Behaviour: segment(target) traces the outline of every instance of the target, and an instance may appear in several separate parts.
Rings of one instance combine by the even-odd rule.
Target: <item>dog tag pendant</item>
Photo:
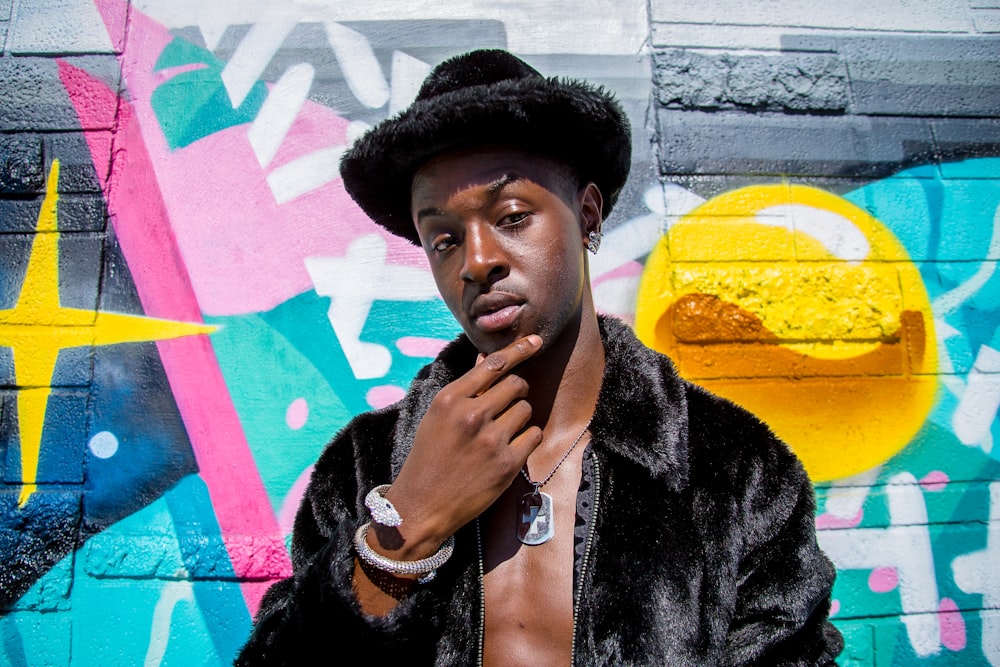
[[[554,529],[551,496],[538,490],[538,485],[535,485],[535,489],[531,492],[524,494],[519,501],[517,529],[517,538],[526,545],[539,545],[551,539],[554,533]]]

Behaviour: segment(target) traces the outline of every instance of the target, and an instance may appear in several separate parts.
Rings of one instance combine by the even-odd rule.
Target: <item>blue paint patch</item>
[[[85,443],[98,432],[107,431],[115,435],[119,443],[118,451],[109,458],[100,458],[87,450],[86,500],[84,509],[85,531],[94,533],[140,509],[156,499],[183,477],[198,471],[193,451],[154,343],[132,343],[95,348],[94,376],[91,397],[91,419]]]

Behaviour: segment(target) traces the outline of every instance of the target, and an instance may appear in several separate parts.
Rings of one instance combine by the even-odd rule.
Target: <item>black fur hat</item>
[[[430,73],[410,107],[370,129],[342,157],[340,168],[346,191],[376,223],[420,246],[410,213],[410,192],[414,173],[433,156],[449,149],[480,144],[509,144],[565,162],[583,182],[594,181],[603,195],[603,217],[607,218],[628,176],[631,160],[631,133],[627,117],[612,93],[583,81],[545,77],[524,62],[504,50],[477,50],[448,59]]]

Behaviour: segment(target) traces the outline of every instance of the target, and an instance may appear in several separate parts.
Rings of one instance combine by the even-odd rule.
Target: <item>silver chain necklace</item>
[[[521,468],[521,474],[528,483],[534,488],[519,499],[517,522],[517,537],[524,544],[534,546],[547,542],[554,534],[554,518],[552,508],[552,497],[548,494],[541,491],[541,487],[548,483],[558,469],[579,443],[589,428],[590,421],[544,479],[539,482],[531,481],[527,471],[527,464]]]

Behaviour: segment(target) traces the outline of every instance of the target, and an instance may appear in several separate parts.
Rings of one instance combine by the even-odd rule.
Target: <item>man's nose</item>
[[[464,264],[462,274],[462,279],[467,281],[482,284],[492,283],[507,275],[509,266],[503,247],[494,230],[487,225],[471,225],[467,231],[464,246]]]

